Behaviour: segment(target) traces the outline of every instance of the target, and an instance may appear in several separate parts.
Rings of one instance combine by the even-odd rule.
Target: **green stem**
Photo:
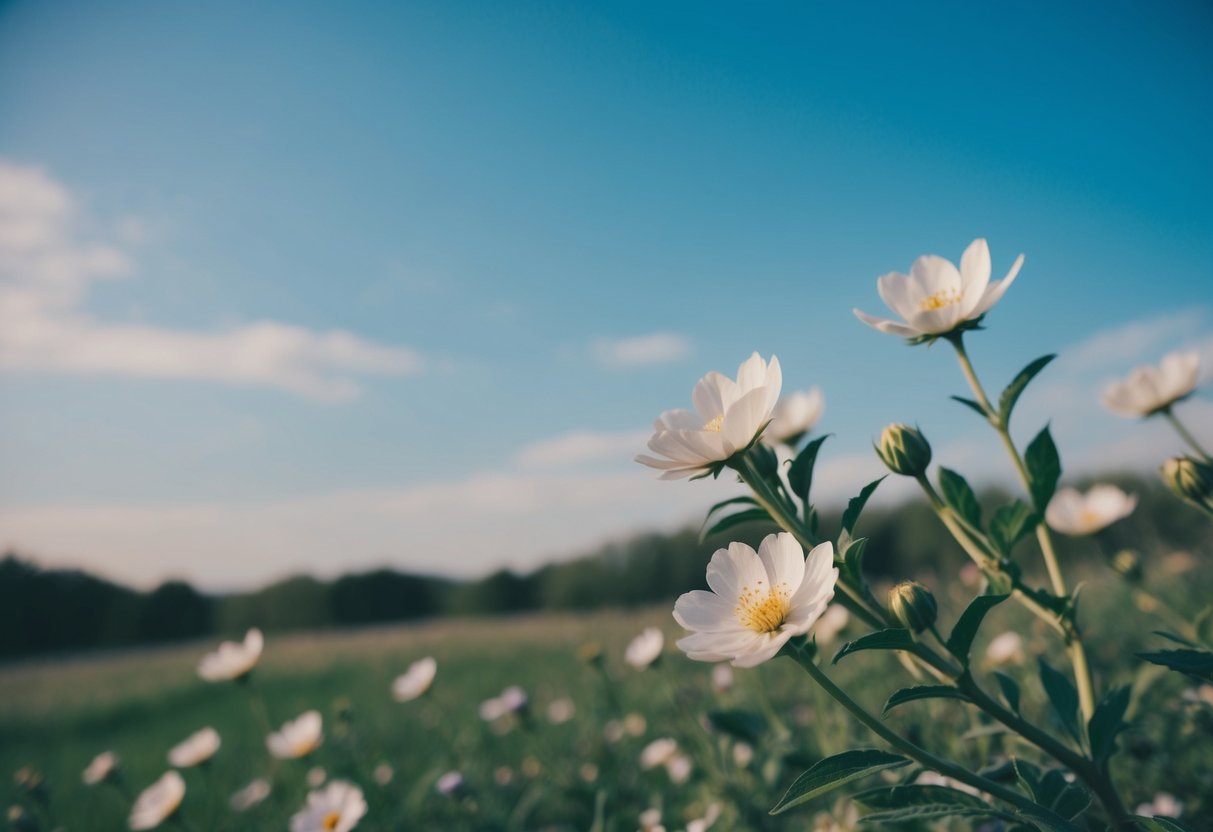
[[[978,401],[986,412],[988,420],[995,429],[1012,461],[1027,492],[1031,494],[1031,479],[1024,460],[1016,448],[1004,421],[992,407],[977,377],[964,345],[962,333],[948,339],[956,351],[963,372]],[[1067,636],[1067,646],[1076,681],[1081,711],[1085,720],[1091,719],[1095,706],[1094,687],[1085,651],[1076,622],[1072,621]],[[1068,592],[1048,527],[1042,522],[1036,526],[1036,535],[1055,595],[1061,598],[1068,597]]]
[[[1169,405],[1159,411],[1169,422],[1182,439],[1194,450],[1207,461],[1213,462],[1213,457],[1205,450],[1191,433],[1180,421],[1177,416],[1173,413],[1172,406]]]
[[[790,645],[789,653],[829,695],[835,699],[862,724],[894,748],[929,769],[975,788],[1021,809],[1040,810],[1036,803],[1023,795],[987,779],[956,763],[938,757],[896,733],[852,698],[832,681],[817,665],[800,644]]]

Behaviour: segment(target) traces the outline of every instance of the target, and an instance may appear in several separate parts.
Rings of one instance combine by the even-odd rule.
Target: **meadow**
[[[213,641],[19,663],[0,668],[0,765],[5,805],[23,804],[41,829],[124,829],[133,796],[165,772],[169,749],[203,726],[214,726],[223,742],[208,764],[183,770],[187,791],[175,822],[191,830],[282,829],[303,805],[310,784],[339,777],[361,785],[369,810],[359,830],[655,830],[657,808],[662,829],[704,829],[694,823],[715,817],[714,829],[847,829],[856,817],[836,791],[779,816],[767,814],[797,775],[822,757],[852,748],[881,746],[785,658],[732,672],[733,686],[723,690],[712,665],[688,660],[671,642],[680,633],[666,605],[640,610],[451,620],[406,626],[267,637],[263,658],[246,683],[206,683],[194,671]],[[1156,646],[1148,615],[1139,610],[1131,589],[1107,570],[1090,573],[1088,616],[1102,624],[1092,650],[1112,681],[1133,684],[1133,729],[1121,738],[1128,752],[1117,757],[1113,775],[1130,801],[1149,802],[1159,790],[1189,796],[1184,816],[1193,828],[1210,828],[1213,806],[1189,798],[1213,793],[1213,690],[1138,660],[1131,651]],[[1039,753],[974,710],[952,702],[926,699],[888,714],[888,725],[977,768],[1002,757],[1039,759]],[[1026,714],[1048,719],[1032,656],[1055,648],[1054,640],[1021,610],[1005,605],[991,614],[977,648],[1011,628],[1025,634],[1020,655],[999,658],[1001,670],[1020,681]],[[887,689],[916,680],[891,652],[849,656],[829,671],[877,712]],[[266,721],[274,727],[313,707],[323,713],[325,741],[303,759],[273,761],[265,748]],[[1209,573],[1182,552],[1156,565],[1160,589],[1195,601],[1210,589]],[[439,668],[431,690],[414,701],[396,702],[391,683],[413,660],[433,655]],[[663,629],[666,645],[655,664],[638,670],[623,660],[627,644],[649,625]],[[121,782],[86,786],[80,774],[96,754],[108,749],[121,756]],[[529,696],[525,709],[490,722],[479,715],[482,704],[513,684]],[[227,803],[235,791],[261,775],[273,784],[268,798],[243,813]],[[690,770],[666,760],[644,769],[644,749],[662,738],[674,739]],[[959,614],[968,591],[957,578],[937,589],[944,622]],[[874,776],[869,783],[914,781],[922,770],[910,766]],[[45,779],[33,794],[11,777],[25,766]],[[934,822],[933,828],[969,829],[964,818]],[[862,631],[850,624],[833,646]]]

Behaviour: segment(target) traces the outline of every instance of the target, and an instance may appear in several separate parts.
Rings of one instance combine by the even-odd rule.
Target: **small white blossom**
[[[732,668],[729,664],[718,664],[713,667],[711,676],[713,689],[720,694],[731,690],[734,683],[734,674]]]
[[[179,807],[184,797],[186,788],[184,780],[178,771],[170,770],[153,784],[140,793],[129,815],[128,823],[130,830],[147,830],[154,829],[174,814]]]
[[[806,634],[822,615],[833,596],[839,570],[833,566],[833,545],[828,542],[815,546],[806,559],[802,548],[789,533],[767,535],[757,552],[744,543],[734,543],[714,554],[707,568],[707,582],[712,591],[697,590],[683,595],[676,602],[673,617],[692,634],[676,642],[692,660],[721,661],[730,658],[735,666],[753,667],[775,656],[793,636]]]
[[[1199,376],[1199,353],[1193,352],[1172,352],[1163,358],[1159,366],[1145,365],[1137,367],[1126,379],[1109,384],[1102,393],[1101,400],[1105,407],[1118,415],[1131,418],[1149,416],[1188,397],[1196,388]]]
[[[290,832],[350,832],[369,810],[361,789],[355,784],[342,780],[332,780],[321,790],[312,791],[308,794],[306,807],[291,818]]]
[[[788,444],[797,440],[813,428],[820,419],[824,411],[824,400],[819,388],[815,386],[806,392],[794,392],[780,398],[773,409],[771,420],[762,436],[762,442],[772,445]]]
[[[690,757],[684,754],[678,754],[668,761],[665,765],[666,770],[671,782],[676,785],[680,785],[686,782],[689,778],[693,769],[693,763]]]
[[[420,697],[430,689],[436,675],[437,667],[436,659],[430,657],[426,657],[411,664],[404,674],[397,677],[394,681],[392,687],[393,697],[400,702],[406,702]]]
[[[672,759],[678,752],[678,745],[675,739],[666,737],[654,740],[643,749],[640,756],[640,765],[643,770],[647,770],[664,765]]]
[[[317,789],[321,787],[327,779],[327,773],[325,769],[319,766],[314,766],[307,771],[305,779],[308,786],[313,789]]]
[[[113,751],[106,751],[99,754],[91,761],[82,774],[82,781],[87,785],[97,785],[117,775],[120,767],[120,758]]]
[[[1137,505],[1137,497],[1126,493],[1114,485],[1101,484],[1093,487],[1085,494],[1071,488],[1064,488],[1057,491],[1047,506],[1045,516],[1047,524],[1058,532],[1073,536],[1083,536],[1093,534],[1132,513]]]
[[[436,781],[435,790],[441,794],[448,795],[453,793],[460,789],[465,781],[462,775],[459,771],[453,770],[445,773]]]
[[[576,710],[574,702],[566,696],[553,701],[548,705],[547,712],[547,717],[550,723],[554,725],[562,724],[569,721],[575,716]]]
[[[257,778],[252,781],[242,788],[231,795],[229,805],[234,811],[241,812],[247,811],[264,801],[271,794],[271,783],[265,778]]]
[[[199,676],[206,681],[224,681],[238,679],[248,675],[259,661],[263,648],[263,635],[259,629],[254,628],[247,631],[244,641],[240,643],[229,641],[222,642],[217,650],[205,655],[198,665],[197,670]]]
[[[283,725],[280,730],[267,736],[267,746],[272,755],[281,759],[292,759],[304,757],[323,744],[322,716],[317,710],[310,710]]]
[[[214,728],[206,727],[195,733],[171,749],[168,753],[168,760],[170,764],[178,768],[187,768],[207,762],[218,750],[221,743],[220,736]]]
[[[1147,817],[1166,817],[1177,818],[1182,814],[1184,806],[1183,802],[1176,799],[1172,794],[1164,792],[1158,792],[1151,802],[1140,804],[1136,809],[1135,814]]]
[[[996,667],[1020,663],[1024,660],[1023,642],[1019,634],[1013,631],[1006,631],[993,638],[989,643],[986,650],[986,659],[990,665]]]
[[[780,393],[782,378],[778,359],[773,356],[768,365],[757,352],[739,367],[737,380],[712,371],[698,382],[691,395],[696,413],[682,409],[667,411],[656,420],[647,448],[658,456],[638,455],[635,461],[663,471],[660,479],[676,479],[704,473],[751,445],[769,420]]]
[[[637,670],[643,670],[657,660],[661,655],[664,645],[664,636],[659,628],[653,627],[648,627],[630,642],[625,651],[625,661]]]
[[[708,807],[703,817],[692,820],[687,825],[686,832],[705,832],[713,826],[720,817],[722,813],[722,806],[718,803],[712,803]]]

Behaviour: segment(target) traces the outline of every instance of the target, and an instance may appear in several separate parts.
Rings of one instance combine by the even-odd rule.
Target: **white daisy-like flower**
[[[630,642],[625,651],[625,661],[637,670],[644,670],[659,658],[664,647],[664,636],[661,630],[655,627],[648,627]]]
[[[676,785],[680,785],[686,782],[689,778],[693,770],[693,762],[690,757],[684,754],[678,754],[668,761],[665,765],[666,770],[671,782]]]
[[[714,554],[705,573],[711,591],[698,590],[681,595],[672,614],[679,624],[693,633],[676,642],[692,660],[719,662],[730,658],[735,666],[751,668],[775,656],[792,637],[807,633],[824,612],[833,596],[839,570],[833,566],[833,545],[829,542],[819,544],[805,557],[803,549],[789,533],[767,535],[757,553],[748,545],[736,542]]]
[[[561,697],[549,703],[546,711],[549,722],[554,725],[562,724],[569,721],[575,716],[576,708],[573,700],[567,697]]]
[[[1166,408],[1187,397],[1195,390],[1199,376],[1199,353],[1192,352],[1175,352],[1165,355],[1159,366],[1144,365],[1134,369],[1126,379],[1109,384],[1102,393],[1101,400],[1105,407],[1118,415],[1131,418],[1148,416]]]
[[[462,788],[464,781],[463,775],[458,770],[451,770],[439,777],[435,784],[435,789],[438,793],[446,795],[452,794]]]
[[[129,816],[128,825],[131,830],[148,830],[156,828],[175,813],[183,800],[186,789],[184,780],[178,771],[170,770],[138,796]]]
[[[397,677],[393,683],[392,690],[394,698],[400,702],[410,701],[421,696],[429,690],[436,676],[437,666],[436,660],[432,657],[426,657],[411,664],[404,674]]]
[[[1158,792],[1151,802],[1141,804],[1135,809],[1135,814],[1146,817],[1155,817],[1159,816],[1177,818],[1182,814],[1184,806],[1183,802],[1178,800],[1174,795],[1164,792]]]
[[[635,461],[662,470],[661,479],[678,479],[708,472],[752,444],[770,418],[783,385],[779,360],[773,356],[767,364],[756,351],[749,359],[740,365],[736,381],[716,372],[707,373],[694,387],[692,399],[696,412],[681,409],[666,411],[654,423],[654,431],[647,448],[658,456],[638,455]]]
[[[1015,279],[1023,263],[1023,254],[1019,255],[1004,279],[991,283],[991,258],[986,240],[980,238],[972,242],[962,255],[959,268],[944,258],[934,255],[922,256],[913,262],[909,275],[893,272],[878,278],[878,290],[882,299],[891,310],[901,316],[902,322],[870,316],[858,309],[852,310],[860,320],[880,331],[909,338],[944,335],[966,322],[979,318],[997,303]]]
[[[640,765],[643,770],[647,770],[667,764],[678,752],[678,745],[675,739],[667,737],[655,740],[648,744],[642,751],[640,757]]]
[[[310,792],[307,797],[307,806],[291,818],[290,832],[349,832],[369,810],[361,789],[352,783],[342,780],[332,780],[324,789]]]
[[[733,759],[735,764],[740,768],[747,768],[753,760],[754,756],[754,750],[752,746],[746,742],[738,741],[733,745]]]
[[[1137,497],[1126,493],[1114,485],[1100,483],[1084,494],[1073,488],[1064,488],[1057,491],[1047,506],[1045,516],[1047,524],[1058,532],[1073,536],[1083,536],[1093,534],[1132,513],[1137,505]]]
[[[734,681],[734,675],[731,665],[721,663],[713,667],[711,676],[712,686],[715,691],[719,693],[724,693],[729,691],[733,687]]]
[[[120,758],[113,751],[106,751],[97,755],[82,772],[82,782],[87,785],[97,785],[117,775],[120,768]]]
[[[773,409],[771,419],[762,436],[762,441],[770,445],[783,444],[792,444],[809,431],[818,423],[824,411],[824,400],[820,389],[814,385],[810,390],[794,392],[780,398]]]
[[[516,685],[505,688],[498,696],[484,701],[479,705],[479,715],[483,721],[492,722],[512,713],[518,713],[524,711],[529,703],[529,698],[524,689]]]
[[[204,656],[197,666],[198,676],[207,681],[223,681],[239,679],[251,672],[259,660],[263,649],[263,635],[258,628],[249,629],[242,643],[227,641],[222,642],[217,650]]]
[[[1024,659],[1024,651],[1022,638],[1015,631],[1006,631],[993,638],[989,643],[986,650],[986,659],[989,665],[996,667],[1021,663]]]
[[[267,778],[256,778],[245,786],[232,794],[229,800],[229,805],[234,811],[241,812],[247,811],[267,799],[271,792],[271,785]]]
[[[221,743],[220,736],[214,728],[208,726],[196,732],[174,747],[168,753],[168,760],[170,764],[178,768],[187,768],[207,762],[218,750]]]
[[[309,710],[294,720],[284,723],[280,730],[269,735],[266,740],[267,746],[272,755],[280,759],[294,759],[304,757],[320,746],[323,740],[321,712],[314,710]]]

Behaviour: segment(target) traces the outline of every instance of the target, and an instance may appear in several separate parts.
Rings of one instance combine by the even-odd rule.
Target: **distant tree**
[[[329,598],[334,622],[340,624],[355,624],[417,619],[442,613],[449,581],[382,569],[373,572],[344,576],[334,581],[329,590]]]
[[[138,632],[142,640],[151,642],[177,640],[196,637],[213,632],[214,600],[200,593],[189,584],[181,581],[167,581],[142,599],[138,616]]]

